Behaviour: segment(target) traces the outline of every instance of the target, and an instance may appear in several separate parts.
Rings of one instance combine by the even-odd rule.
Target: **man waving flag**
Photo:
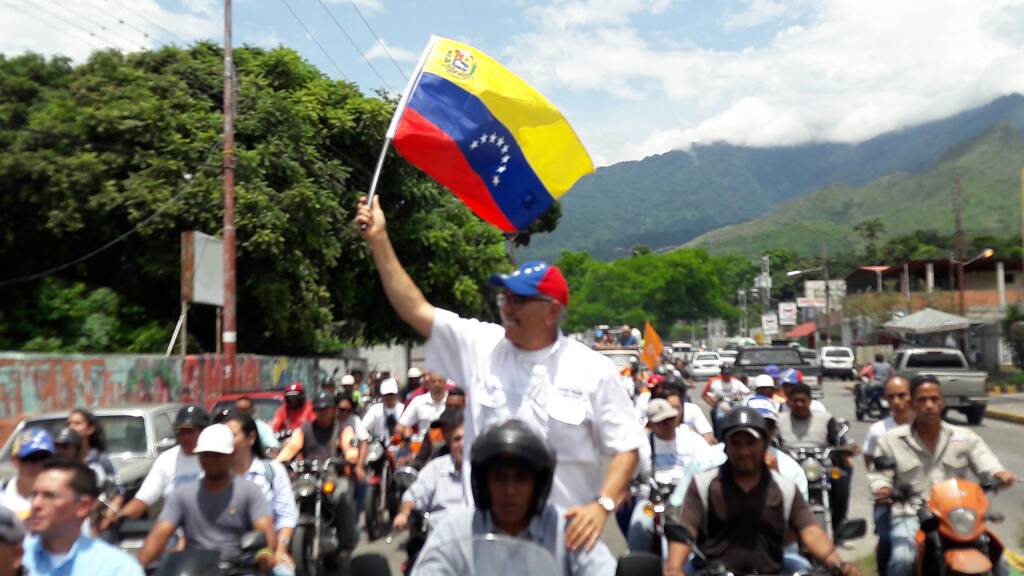
[[[434,36],[428,45],[395,113],[387,137],[404,157],[450,190],[481,218],[506,232],[524,231],[581,177],[593,171],[592,161],[570,125],[550,101],[514,74],[484,53],[466,44]]]

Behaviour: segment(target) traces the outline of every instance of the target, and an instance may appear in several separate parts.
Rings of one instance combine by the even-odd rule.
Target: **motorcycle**
[[[717,402],[712,410],[712,420],[713,432],[716,438],[723,440],[720,436],[720,427],[726,416],[731,412],[734,407],[741,406],[746,395],[737,391],[723,397]]]
[[[383,439],[375,438],[370,442],[367,450],[366,467],[368,474],[368,492],[366,497],[365,520],[368,537],[371,541],[381,537],[389,528],[390,522],[398,512],[402,495],[409,486],[398,486],[395,481],[397,456],[401,446],[393,442],[386,446]]]
[[[991,511],[987,493],[998,491],[999,483],[994,480],[978,483],[965,479],[952,478],[933,485],[926,498],[914,497],[912,487],[906,484],[900,486],[886,504],[898,503],[916,507],[920,528],[916,536],[917,549],[916,572],[918,576],[931,575],[944,576],[948,574],[967,575],[992,575],[1000,562],[1006,549],[999,537],[988,527],[987,522],[1000,523],[1005,519],[1001,513]],[[895,469],[895,462],[886,457],[880,457],[873,463],[877,470]]]
[[[243,576],[255,573],[258,565],[256,554],[268,545],[265,534],[254,530],[243,535],[240,543],[241,553],[239,557],[229,562],[222,561],[218,551],[212,550],[188,549],[167,554],[163,557],[155,571],[156,576]]]
[[[653,519],[654,536],[652,540],[650,552],[662,558],[667,551],[667,546],[664,540],[665,530],[665,513],[669,499],[675,490],[676,484],[659,482],[652,477],[645,480],[650,490],[649,498],[643,509],[644,514]]]
[[[349,478],[346,469],[349,465],[341,458],[330,458],[322,462],[316,460],[292,462],[291,467],[295,475],[293,481],[293,491],[297,500],[300,516],[291,541],[289,552],[296,564],[296,573],[303,576],[319,576],[326,573],[335,559],[345,562],[347,554],[355,547],[354,534],[339,534],[336,527],[338,523],[336,516],[343,499],[348,499],[347,509],[351,509],[354,518],[355,509],[354,494],[354,484]]]
[[[838,542],[841,538],[837,539],[833,533],[832,515],[830,497],[833,481],[840,479],[843,471],[835,462],[840,457],[853,455],[852,447],[841,445],[822,448],[790,448],[789,453],[802,467],[808,483],[808,504],[819,523],[829,536]],[[837,442],[841,444],[850,430],[849,423],[840,420],[840,430],[837,436]]]
[[[882,419],[888,416],[890,409],[888,402],[884,396],[884,384],[870,380],[866,377],[862,377],[855,394],[855,408],[856,416],[858,421],[864,421],[866,417],[878,420]]]
[[[519,576],[525,574],[532,576],[561,576],[563,571],[549,551],[541,546],[528,540],[490,533],[448,543],[432,548],[421,555],[411,573],[416,574],[421,568],[426,571],[465,576]]]

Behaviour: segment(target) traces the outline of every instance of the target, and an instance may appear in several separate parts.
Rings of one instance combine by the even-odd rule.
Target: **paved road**
[[[1019,475],[1024,475],[1024,426],[992,420],[985,420],[983,424],[972,428],[984,438],[1000,458],[1004,466]],[[995,496],[991,507],[1007,516],[1005,523],[995,526],[996,533],[1013,549],[1021,549],[1019,543],[1024,525],[1024,485]],[[853,438],[862,443],[870,422],[857,422],[854,415],[852,394],[846,388],[846,383],[836,380],[826,380],[824,402],[835,417],[847,418],[851,422]],[[853,491],[849,517],[867,519],[871,527],[872,508],[863,460],[858,458],[854,475]],[[362,540],[356,552],[381,552],[389,559],[394,575],[400,574],[399,569],[404,557],[400,544],[404,539],[404,535],[400,535],[389,544],[383,539],[370,543]],[[870,527],[868,536],[856,542],[852,548],[840,551],[847,560],[855,560],[873,553],[877,543]],[[625,547],[622,535],[613,524],[609,523],[604,534],[604,540],[616,554],[622,553]],[[956,413],[951,415],[950,420],[955,424],[966,425],[962,417]]]

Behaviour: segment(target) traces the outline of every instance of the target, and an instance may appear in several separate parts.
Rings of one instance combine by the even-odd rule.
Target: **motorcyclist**
[[[811,389],[805,384],[799,383],[791,385],[787,398],[788,410],[780,415],[778,428],[780,441],[783,448],[788,451],[801,448],[814,448],[823,449],[847,444],[856,452],[856,445],[840,434],[842,426],[830,414],[812,411],[810,406],[811,402]],[[849,454],[838,456],[836,464],[841,471],[841,476],[831,480],[830,500],[833,533],[841,526],[848,512],[853,466],[853,457]]]
[[[507,536],[526,539],[545,548],[565,570],[566,576],[593,575],[612,575],[615,570],[615,560],[603,542],[598,541],[592,549],[582,547],[575,551],[568,550],[565,545],[566,519],[564,513],[546,501],[551,490],[556,462],[555,453],[534,429],[523,421],[512,419],[491,427],[478,437],[472,448],[470,480],[475,508],[462,507],[450,510],[446,516],[436,527],[425,545],[413,570],[415,576],[424,576],[471,573],[472,561],[463,555],[464,548],[450,544],[496,532]]]
[[[873,423],[869,428],[864,443],[864,460],[868,470],[872,469],[874,460],[877,453],[879,440],[889,431],[899,426],[913,422],[914,412],[910,397],[910,383],[905,377],[896,376],[889,379],[885,384],[884,393],[891,410],[890,415],[884,419]],[[875,532],[878,536],[878,544],[876,554],[876,563],[879,576],[887,576],[891,547],[890,531],[891,523],[891,506],[885,503],[876,502],[874,509]]]
[[[276,411],[271,425],[274,432],[293,431],[313,419],[313,406],[306,400],[304,387],[301,382],[294,381],[285,388],[285,401]]]
[[[721,423],[728,412],[724,407],[723,401],[728,402],[750,394],[750,390],[743,382],[734,376],[735,372],[732,365],[722,364],[719,377],[709,379],[702,396],[704,400],[711,408],[712,423],[716,431],[720,429]]]
[[[305,460],[316,460],[321,462],[341,455],[343,449],[354,448],[341,446],[344,429],[339,422],[338,404],[335,400],[335,395],[325,392],[320,392],[313,396],[314,420],[306,423],[294,430],[288,441],[278,454],[277,461],[287,462],[298,456]],[[335,527],[338,535],[340,551],[351,551],[358,542],[356,501],[352,493],[338,499],[338,504],[335,510]],[[351,398],[346,396],[348,402],[351,406]],[[365,450],[361,453],[365,459]]]
[[[910,382],[911,401],[915,415],[913,423],[890,430],[879,441],[875,453],[876,459],[884,457],[895,463],[895,469],[869,471],[870,489],[877,500],[891,498],[896,487],[907,485],[911,490],[911,502],[892,503],[891,537],[891,552],[887,576],[909,576],[913,574],[917,550],[915,538],[919,527],[914,500],[926,497],[932,486],[949,478],[966,478],[969,469],[982,480],[995,479],[1005,488],[1016,482],[1014,474],[1005,469],[983,439],[970,429],[943,422],[942,416],[945,406],[941,385],[934,376],[920,375]]]
[[[863,378],[869,381],[865,384],[863,380],[856,383],[854,389],[855,397],[858,404],[865,403],[868,387],[883,386],[890,379],[893,374],[893,367],[887,362],[882,354],[879,353],[874,356],[874,361],[870,366],[870,370],[865,369],[862,373]]]
[[[430,521],[437,524],[449,509],[461,506],[465,503],[465,491],[462,479],[463,459],[463,411],[459,409],[447,409],[439,419],[449,453],[430,461],[420,472],[415,481],[402,496],[400,508],[393,521],[393,528],[397,531],[404,530],[409,524],[410,518],[414,510],[430,515]],[[424,543],[423,535],[411,534],[406,546],[409,562],[414,563]]]
[[[397,383],[393,378],[383,381],[380,388],[381,401],[369,406],[362,420],[367,431],[372,438],[384,439],[385,444],[395,431],[397,423],[402,414],[404,407],[400,401]]]
[[[31,510],[31,493],[33,484],[40,473],[44,463],[52,457],[56,450],[52,436],[44,428],[28,428],[23,430],[15,437],[11,451],[12,460],[17,473],[15,477],[7,480],[3,485],[3,493],[0,497],[0,504],[16,513],[20,519],[27,519]]]
[[[800,370],[790,368],[781,372],[779,377],[780,385],[782,392],[782,403],[780,407],[780,412],[786,412],[789,410],[788,405],[788,398],[794,386],[798,384],[804,385],[804,377]],[[811,412],[827,414],[829,412],[824,403],[812,397],[809,405]]]
[[[106,517],[100,526],[100,530],[106,530],[114,519],[139,518],[152,506],[178,488],[199,480],[202,475],[202,470],[194,451],[200,432],[211,423],[209,414],[199,406],[191,405],[181,408],[175,416],[174,429],[178,444],[162,453],[156,460],[133,499],[120,510],[116,510]]]
[[[70,412],[67,421],[67,426],[81,435],[84,458],[84,462],[97,472],[101,486],[108,480],[115,496],[112,502],[115,507],[121,507],[126,491],[118,472],[107,453],[107,449],[105,432],[101,423],[94,413],[83,408],[76,408]]]
[[[277,548],[272,509],[258,486],[242,477],[231,474],[235,445],[234,434],[226,424],[211,424],[200,433],[194,452],[198,455],[203,472],[202,479],[177,488],[167,497],[156,524],[147,537],[139,556],[139,562],[147,566],[162,554],[168,542],[177,529],[181,528],[185,535],[185,550],[210,550],[218,552],[222,562],[235,562],[241,554],[241,539],[244,533],[251,531],[261,531],[268,545],[254,556],[262,573],[272,571],[274,564],[274,552]]]
[[[720,467],[698,474],[689,485],[681,507],[671,507],[668,519],[669,556],[664,569],[665,576],[676,576],[684,573],[684,565],[695,541],[709,562],[719,562],[734,574],[779,573],[783,570],[783,550],[787,533],[793,530],[810,554],[824,564],[849,576],[858,574],[857,567],[842,561],[824,530],[820,527],[803,497],[792,482],[769,468],[765,462],[767,432],[764,418],[753,408],[741,406],[733,409],[723,422],[722,430],[727,459]],[[685,572],[692,573],[702,562],[691,558]]]
[[[648,443],[640,448],[639,478],[644,479],[652,478],[660,485],[676,485],[685,478],[689,467],[692,472],[704,469],[711,463],[712,450],[704,438],[686,426],[680,426],[682,416],[679,410],[663,398],[655,398],[647,405],[647,418],[651,430],[648,434]],[[637,499],[629,524],[627,539],[630,550],[638,551],[650,550],[654,531],[653,518],[644,512],[650,498],[650,487],[644,482],[637,493]]]

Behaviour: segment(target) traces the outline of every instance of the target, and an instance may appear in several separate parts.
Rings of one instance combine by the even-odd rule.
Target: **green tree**
[[[853,227],[854,231],[858,233],[865,243],[865,250],[866,256],[870,261],[874,261],[878,257],[877,246],[877,242],[880,237],[885,231],[885,226],[882,220],[876,217],[862,221]]]
[[[186,49],[170,47],[140,53],[96,52],[82,66],[34,55],[0,58],[0,183],[0,216],[4,224],[0,240],[1,282],[67,263],[137,227],[136,233],[114,247],[56,274],[67,285],[83,284],[86,294],[102,288],[116,293],[119,309],[139,310],[137,326],[156,321],[166,343],[178,314],[179,238],[186,229],[218,234],[222,224],[221,146],[222,56],[217,45],[201,43]],[[416,337],[395,316],[385,300],[367,250],[350,225],[358,197],[366,192],[382,138],[395,106],[390,100],[362,95],[354,84],[329,79],[292,50],[245,47],[234,52],[239,77],[236,128],[236,211],[238,271],[239,346],[244,352],[317,353],[335,350],[344,342],[385,342]],[[494,312],[483,281],[489,273],[508,266],[501,234],[472,215],[455,197],[392,154],[378,187],[398,254],[432,303],[467,314],[488,317]],[[36,309],[41,315],[38,280],[4,286],[0,311],[4,341],[24,344],[49,333],[15,320],[15,311]],[[213,314],[197,309],[192,318],[200,347],[212,349]],[[124,347],[124,338],[99,338],[127,326],[96,326],[88,346]],[[553,215],[540,226],[550,230],[558,220]],[[61,347],[74,347],[61,335]]]

